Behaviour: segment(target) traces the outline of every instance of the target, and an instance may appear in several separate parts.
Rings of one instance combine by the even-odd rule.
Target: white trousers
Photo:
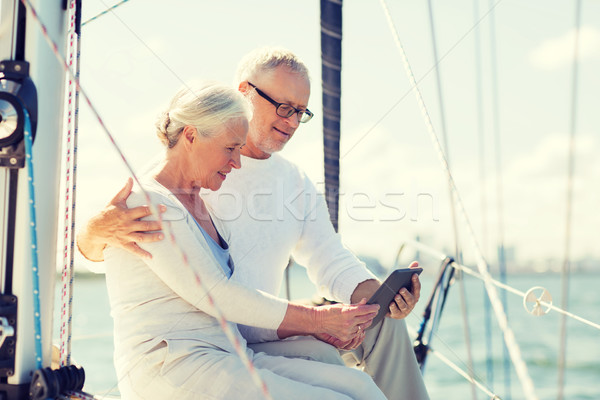
[[[189,400],[195,399],[244,400],[265,399],[263,391],[257,386],[237,355],[226,352],[216,348],[198,348],[182,357],[178,355],[174,357],[166,344],[148,353],[130,370],[125,374],[119,384],[122,399],[164,400],[168,399]],[[256,370],[266,385],[273,400],[348,400],[352,399],[369,400],[385,400],[385,397],[369,376],[360,370],[297,358],[293,359],[248,351]]]
[[[372,377],[375,382],[389,400],[425,400],[429,399],[414,353],[411,340],[407,332],[405,321],[386,318],[381,323],[366,331],[365,341],[355,350],[338,352],[334,347],[311,337],[300,337],[287,340],[254,344],[248,344],[252,349],[274,355],[293,357],[361,368]]]

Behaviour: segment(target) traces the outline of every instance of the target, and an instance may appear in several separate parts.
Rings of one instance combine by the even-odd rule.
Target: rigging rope
[[[78,117],[78,92],[71,78],[69,78],[67,87],[68,101],[67,127],[65,169],[66,176],[65,193],[64,253],[63,258],[61,322],[60,339],[60,365],[65,366],[71,365],[72,318],[73,312],[74,253],[74,237],[76,193],[76,164]],[[80,37],[77,29],[79,22],[77,17],[81,10],[77,6],[78,0],[71,0],[69,7],[69,38],[68,55],[70,69],[74,68],[74,53],[77,52],[76,65],[76,76],[79,80],[80,62]],[[77,50],[75,50],[75,40],[77,44]]]
[[[189,87],[185,81],[171,68],[169,64],[162,59],[134,30],[121,19],[117,13],[113,12],[113,10],[107,10],[112,12],[114,16],[123,26],[125,28],[151,53],[153,57],[163,65],[181,84],[189,89]]]
[[[390,14],[385,0],[380,0],[395,41],[402,57],[405,69],[415,93],[420,108],[426,123],[427,128],[444,170],[447,175],[467,230],[469,238],[473,245],[478,260],[477,265],[481,275],[484,277],[484,281],[499,325],[503,332],[505,341],[508,347],[517,375],[521,382],[526,398],[531,399],[537,399],[533,383],[528,373],[526,365],[521,356],[520,350],[511,328],[509,327],[507,318],[495,287],[490,282],[492,278],[489,274],[487,264],[482,254],[474,234],[474,232],[467,215],[448,165],[448,163],[434,128],[430,117],[422,97],[407,57]]]
[[[572,83],[571,104],[570,129],[568,155],[567,195],[566,204],[566,220],[565,229],[564,260],[562,268],[562,275],[561,302],[562,308],[568,309],[569,291],[569,279],[571,240],[571,225],[572,221],[574,170],[575,158],[574,154],[575,150],[576,116],[577,104],[578,75],[579,33],[581,22],[581,0],[577,0],[575,12],[575,38],[573,58],[573,68]],[[558,400],[562,400],[564,396],[565,373],[564,373],[566,358],[566,338],[567,334],[566,329],[566,318],[563,314],[560,327],[560,348],[558,364],[559,371],[558,382]]]
[[[543,300],[538,300],[540,304],[563,315],[567,316],[585,324],[593,328],[600,330],[600,324],[588,320],[554,305]],[[448,256],[429,247],[419,242],[407,241],[406,243],[418,249],[423,252],[441,260],[445,260]],[[490,283],[495,286],[508,292],[519,296],[522,298],[526,296],[526,293],[514,288],[495,279],[491,279]],[[484,277],[479,273],[468,267],[458,263],[454,262],[449,264],[454,268],[483,281]]]
[[[437,66],[440,63],[470,34],[489,14],[492,10],[498,6],[503,0],[498,0],[491,9],[490,9],[467,31],[442,55],[435,65],[431,66],[417,81],[418,84],[427,77]],[[413,89],[411,86],[388,110],[384,112],[382,116],[353,144],[350,147],[341,157],[342,160],[346,156],[380,124],[404,99]]]
[[[450,155],[448,143],[448,137],[444,104],[444,100],[442,92],[441,75],[438,59],[437,38],[434,21],[432,1],[428,0],[429,22],[432,44],[434,62],[436,63],[435,73],[438,98],[438,104],[440,111],[440,122],[445,154],[449,165],[450,165]],[[467,354],[469,371],[473,371],[473,361],[471,343],[471,337],[468,319],[468,313],[465,295],[464,281],[460,275],[459,278],[460,292],[463,328],[467,350]],[[451,186],[448,181],[448,196],[450,203],[450,211],[454,242],[454,256],[459,258],[459,262],[462,262],[458,227],[456,215],[456,208]],[[472,385],[472,396],[474,400],[477,398],[475,387],[476,386]]]
[[[101,12],[95,16],[87,20],[81,24],[83,26],[101,17],[110,12],[111,12],[118,7],[129,1],[130,0],[122,0],[122,1]]]
[[[482,232],[481,237],[482,247],[485,251],[489,250],[488,244],[487,201],[485,179],[486,172],[485,163],[485,139],[484,130],[482,78],[481,33],[477,24],[476,25],[474,39],[476,90],[477,122],[479,145],[478,157],[479,169],[481,213],[482,225]],[[491,307],[484,284],[482,288],[484,316],[484,322],[486,349],[486,360],[487,382],[493,387],[494,376],[492,342]],[[479,0],[473,0],[473,16],[475,23],[479,18]]]
[[[431,354],[437,357],[441,361],[447,365],[486,394],[493,400],[500,400],[499,396],[495,394],[481,382],[480,378],[476,376],[472,371],[468,373],[461,368],[440,352],[430,347],[426,347],[427,354]],[[408,326],[407,328],[411,336],[418,336],[420,332],[416,332]],[[450,346],[445,345],[450,349],[451,351]],[[453,353],[454,357],[457,355]]]
[[[460,359],[437,333],[437,328],[447,299],[447,295],[453,279],[454,273],[457,269],[452,265],[456,263],[451,257],[445,256],[442,260],[441,268],[432,293],[425,307],[421,323],[416,333],[409,329],[411,335],[416,337],[415,342],[414,349],[416,357],[421,369],[422,373],[424,373],[425,362],[431,349],[430,345],[434,336],[456,357]],[[439,359],[452,368],[455,369],[472,384],[473,389],[479,388],[491,396],[492,392],[484,387],[482,378],[477,375],[470,365],[465,365],[469,373],[465,372],[440,353]],[[424,332],[431,317],[432,308],[434,308],[434,314],[427,341],[423,341]],[[401,253],[407,243],[403,243],[397,254],[395,263],[397,264]],[[493,398],[499,398],[495,394]],[[428,247],[425,252],[429,252]]]
[[[29,199],[30,227],[31,255],[33,295],[34,323],[35,347],[36,369],[42,368],[42,359],[43,355],[41,333],[41,311],[40,300],[38,251],[37,242],[37,226],[35,208],[34,176],[32,158],[32,148],[31,125],[28,111],[24,108],[23,110],[25,123],[24,128],[24,135],[26,159]]]
[[[430,349],[431,354],[435,356],[454,370],[475,386],[489,396],[491,400],[500,400],[500,397],[492,392],[481,383],[472,377],[472,374],[466,372],[459,367],[441,353],[432,349]]]
[[[437,331],[437,326],[441,318],[441,315],[444,308],[447,296],[454,274],[455,269],[449,269],[448,266],[453,260],[447,256],[442,262],[439,274],[429,299],[426,304],[423,314],[423,318],[419,327],[416,338],[414,342],[414,351],[422,373],[424,374],[425,365],[427,353],[433,337]],[[426,342],[422,339],[427,328],[427,325],[431,318],[431,313],[433,309],[434,315]],[[399,258],[401,252],[404,246],[399,249],[397,258]]]
[[[454,270],[458,270],[480,280],[484,279],[479,273],[467,267],[456,262],[443,253],[435,250],[417,241],[406,241],[401,246],[396,257],[395,264],[399,260],[400,254],[405,246],[409,245],[416,248],[419,251],[441,260],[443,265],[451,266]],[[472,378],[463,370],[438,351],[434,351],[430,346],[419,346],[415,351],[417,358],[423,369],[422,360],[426,354],[431,353],[457,372],[471,382],[475,381],[475,385],[493,399],[501,399],[490,391],[494,390],[488,382],[490,389],[486,389],[479,377]],[[545,301],[538,299],[539,304],[597,329],[600,330],[600,325],[582,318],[576,315],[561,309]],[[418,343],[424,332],[426,323],[429,319],[430,309],[429,305],[433,302],[434,291],[424,311],[424,317],[417,332],[415,332],[409,328],[410,333],[413,337],[417,337],[416,342]],[[490,283],[500,288],[523,298],[528,294],[495,280]],[[429,337],[435,334],[438,339],[445,345],[444,341],[434,333],[432,333],[434,329],[432,325]],[[442,275],[439,276],[437,283],[433,286],[436,287],[441,283]],[[447,290],[446,287],[444,290],[444,297]],[[451,352],[451,347],[446,345]]]
[[[77,399],[86,400],[94,400],[98,399],[94,396],[85,392],[81,391],[65,391],[64,394],[59,395],[56,400],[79,400]]]
[[[500,131],[499,95],[498,80],[496,45],[495,10],[490,13],[490,43],[492,94],[492,105],[493,131],[495,140],[496,192],[497,202],[498,246],[498,261],[500,280],[506,284],[506,266],[504,242],[504,217],[502,167],[501,140]],[[510,367],[508,349],[503,344],[503,358],[505,389],[509,400],[511,399]],[[507,310],[507,304],[506,293],[502,291],[501,298],[503,307]],[[489,0],[491,6],[495,0]]]
[[[106,126],[103,120],[87,95],[76,76],[60,53],[57,45],[49,35],[46,26],[40,19],[30,0],[20,0],[26,7],[34,20],[38,24],[45,39],[48,43],[58,61],[70,78],[74,82],[82,97],[86,102],[100,126],[119,155],[125,166],[143,192],[152,213],[160,220],[160,214],[141,184],[131,165],[127,160],[114,138]],[[206,299],[213,310],[216,318],[225,334],[232,344],[236,352],[247,369],[255,383],[260,389],[266,399],[272,399],[265,382],[260,377],[252,362],[248,357],[236,335],[234,333],[210,294],[199,274],[192,269],[196,283],[203,292],[206,293]],[[163,229],[182,259],[185,266],[191,269],[187,255],[176,242],[173,232],[169,229],[167,224],[163,224]]]

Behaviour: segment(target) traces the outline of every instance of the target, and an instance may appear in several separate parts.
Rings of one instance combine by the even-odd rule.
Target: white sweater
[[[301,265],[307,267],[309,277],[324,297],[349,304],[351,295],[359,283],[375,277],[342,243],[330,222],[328,210],[323,195],[318,193],[313,183],[297,166],[279,155],[275,154],[263,161],[242,156],[242,168],[229,174],[221,189],[216,192],[205,191],[202,195],[215,217],[227,228],[231,254],[235,267],[234,275],[239,282],[273,295],[278,295],[290,254]],[[250,343],[277,339],[276,331],[240,326],[240,331]]]
[[[187,266],[179,251],[168,238],[159,242],[139,244],[153,255],[152,260],[143,260],[121,249],[110,248],[105,251],[107,284],[115,327],[115,362],[119,377],[137,365],[147,351],[163,341],[184,355],[203,347],[215,347],[233,353],[233,346],[223,333],[209,299],[199,285],[196,277],[200,278],[227,320],[236,323],[251,324],[272,330],[279,326],[287,310],[287,302],[283,300],[240,284],[234,274],[229,279],[218,263],[192,216],[169,191],[153,180],[145,180],[142,185],[150,192],[152,204],[166,204],[167,212],[163,214],[163,225],[173,233],[180,249],[187,255]],[[135,190],[127,200],[128,208],[147,204],[145,196]],[[244,341],[234,324],[228,324],[244,347]],[[228,240],[226,230],[216,224],[224,239]]]

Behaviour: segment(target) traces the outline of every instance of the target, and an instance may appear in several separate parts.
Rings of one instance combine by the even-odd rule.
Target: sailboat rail
[[[496,394],[491,391],[491,388],[486,387],[483,381],[483,379],[476,374],[471,364],[465,364],[469,371],[466,371],[452,361],[441,352],[428,344],[424,347],[427,351],[422,356],[431,354],[448,366],[470,383],[473,389],[473,395],[475,399],[477,398],[475,388],[480,390],[490,397],[491,400],[500,400],[501,398]],[[410,336],[417,337],[417,341],[419,341],[419,336],[422,331],[417,332],[413,329],[407,326]],[[433,333],[434,328],[430,329]],[[416,347],[415,348],[415,352],[417,352]]]
[[[406,245],[413,247],[424,253],[441,260],[448,258],[449,256],[420,242],[414,241],[405,241],[401,246],[398,253],[399,254]],[[600,330],[600,324],[591,321],[556,306],[543,300],[538,300],[539,304],[564,315],[565,315],[594,328]],[[521,297],[525,297],[526,293],[492,278],[491,278],[489,282],[501,289]],[[458,270],[483,281],[484,279],[481,274],[469,267],[453,261],[449,265]]]

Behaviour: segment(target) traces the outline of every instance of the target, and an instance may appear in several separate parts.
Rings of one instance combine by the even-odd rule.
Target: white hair
[[[168,107],[159,117],[156,123],[157,135],[163,144],[169,148],[175,146],[185,126],[192,126],[196,128],[200,136],[213,137],[221,127],[234,119],[241,118],[251,119],[251,108],[247,100],[236,90],[230,87],[212,82],[195,85],[191,87],[187,86],[179,90],[172,99]]]
[[[302,75],[310,82],[309,72],[305,64],[291,51],[281,47],[274,47],[270,46],[256,49],[244,56],[238,65],[235,86],[242,82],[255,79],[257,75],[268,73],[280,66],[285,66],[291,71]]]

